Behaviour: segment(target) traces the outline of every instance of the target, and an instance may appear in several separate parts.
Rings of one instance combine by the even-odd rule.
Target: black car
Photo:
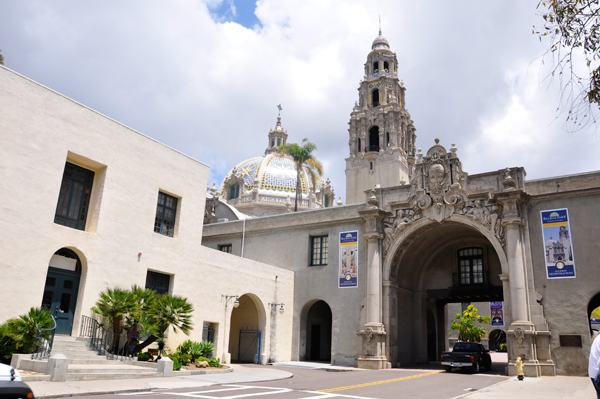
[[[26,383],[22,382],[19,372],[12,367],[4,364],[0,364],[0,398],[5,399],[33,399],[34,395],[32,391]]]
[[[482,344],[474,342],[457,342],[454,346],[452,352],[443,352],[441,356],[441,364],[448,373],[454,368],[468,368],[477,374],[482,369],[491,370],[492,361],[489,352]]]

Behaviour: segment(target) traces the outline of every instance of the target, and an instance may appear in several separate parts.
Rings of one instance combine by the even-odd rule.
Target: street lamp
[[[284,312],[284,303],[270,303],[269,305],[273,308],[277,306],[280,306],[279,311],[280,314],[283,314]]]
[[[233,305],[234,308],[238,308],[239,306],[239,296],[237,295],[222,295],[222,298],[225,298],[226,300],[225,306],[227,309],[228,303],[231,299],[235,298]]]

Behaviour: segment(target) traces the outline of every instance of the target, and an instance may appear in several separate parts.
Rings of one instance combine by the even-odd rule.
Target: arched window
[[[229,200],[238,198],[240,189],[240,187],[238,183],[234,183],[234,184],[230,186],[230,191]]]
[[[378,62],[374,62],[373,65],[374,73],[378,73],[379,68],[379,64]]]
[[[361,152],[361,140],[359,137],[357,143],[358,147],[357,151],[360,152]]]
[[[472,247],[458,250],[458,256],[459,280],[461,285],[478,284],[484,284],[484,278],[483,249],[479,247]]]
[[[329,202],[330,202],[328,194],[325,194],[324,197],[324,207],[329,207]]]
[[[390,137],[389,132],[386,132],[386,146],[390,146]]]
[[[275,143],[275,139],[272,139],[271,142],[271,147],[274,147]]]
[[[379,130],[378,126],[373,126],[369,131],[369,144],[368,151],[379,151]]]
[[[372,92],[372,94],[371,103],[373,107],[378,106],[379,106],[379,91],[378,89],[374,89]]]
[[[387,61],[385,61],[384,64],[384,68],[385,72],[388,72],[389,70],[389,65]]]
[[[277,146],[280,146],[281,144],[281,138],[278,137],[277,140]]]

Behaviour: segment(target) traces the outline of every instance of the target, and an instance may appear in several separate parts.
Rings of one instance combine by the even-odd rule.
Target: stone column
[[[371,196],[369,200],[369,210],[358,211],[366,222],[366,233],[364,237],[367,241],[367,283],[367,322],[362,330],[357,333],[363,337],[363,347],[361,355],[358,359],[358,368],[381,369],[390,367],[386,357],[385,338],[386,332],[382,320],[381,306],[382,300],[381,242],[383,235],[380,231],[384,212],[378,209],[378,203],[375,197]]]
[[[519,219],[510,219],[503,222],[506,233],[506,251],[509,269],[509,281],[511,304],[511,313],[513,323],[518,322],[529,322],[527,290],[523,254],[522,249],[521,228],[523,221]]]

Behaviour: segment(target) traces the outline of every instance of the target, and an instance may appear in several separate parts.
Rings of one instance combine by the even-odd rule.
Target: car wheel
[[[444,370],[447,372],[451,372],[452,371],[452,367],[450,366],[444,366]]]
[[[478,361],[473,364],[472,369],[473,373],[479,373],[480,371],[480,361]]]

